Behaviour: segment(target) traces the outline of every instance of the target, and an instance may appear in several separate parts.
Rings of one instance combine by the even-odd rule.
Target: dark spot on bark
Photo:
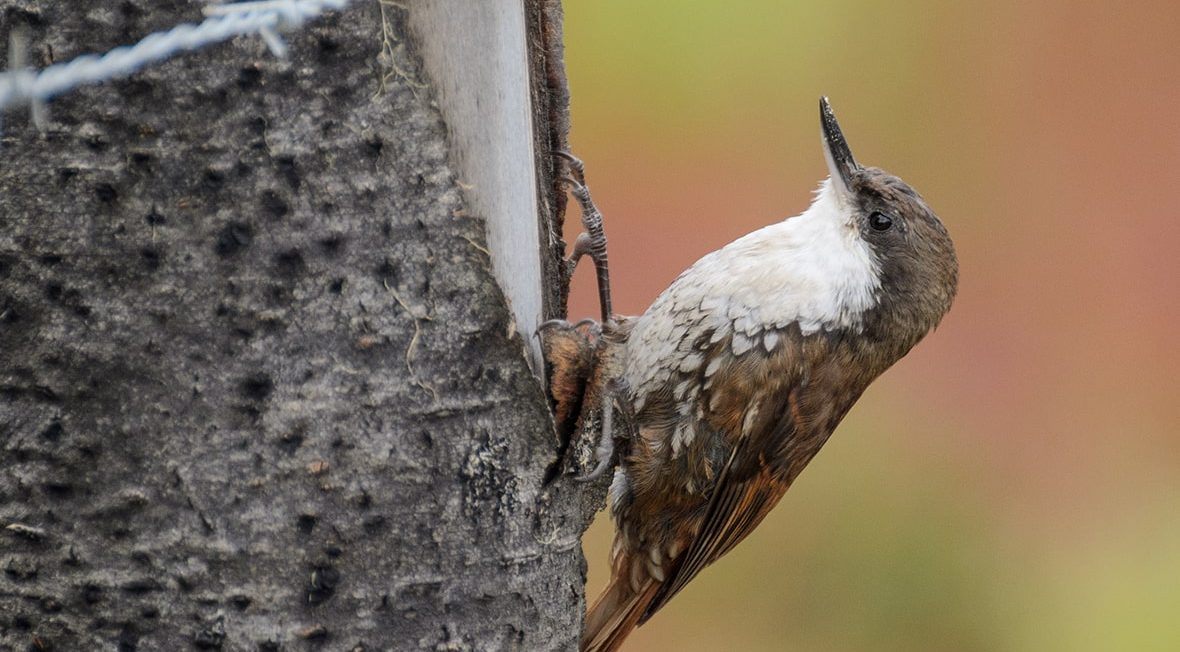
[[[67,499],[73,496],[74,491],[74,487],[67,482],[61,481],[53,481],[43,484],[42,489],[46,496],[52,499],[59,500]]]
[[[0,386],[0,395],[15,398],[23,395],[27,395],[35,400],[51,403],[56,403],[60,402],[60,398],[54,389],[40,384],[27,387]]]
[[[293,189],[298,190],[301,184],[301,178],[297,168],[294,156],[289,155],[275,156],[275,165],[280,175],[284,177],[287,182]]]
[[[365,519],[362,523],[362,526],[368,534],[375,534],[385,529],[387,522],[386,516],[380,515],[375,515]]]
[[[342,548],[336,545],[329,545],[324,548],[325,555],[331,558],[337,558],[341,556],[343,552]]]
[[[115,82],[119,96],[129,100],[132,99],[142,98],[150,93],[154,87],[151,82],[137,78]],[[146,125],[141,125],[140,130],[141,134],[154,134],[155,130]]]
[[[215,251],[220,257],[228,257],[244,250],[252,244],[255,230],[249,225],[241,222],[233,221],[226,224],[218,234]]]
[[[367,491],[363,491],[357,495],[354,500],[357,507],[361,509],[368,509],[372,504],[372,497]]]
[[[278,642],[271,640],[258,642],[257,648],[258,652],[281,652],[281,648]]]
[[[32,560],[14,558],[10,558],[5,567],[4,572],[5,576],[15,582],[22,582],[32,580],[36,578],[39,572],[39,567]]]
[[[325,55],[334,55],[340,48],[340,44],[334,39],[322,35],[318,40],[317,44],[320,52]]]
[[[83,305],[75,305],[70,308],[71,312],[76,316],[82,318],[86,318],[90,316],[93,312],[91,307]]]
[[[224,185],[225,177],[225,172],[211,167],[204,170],[202,182],[204,187],[210,190],[218,190]]]
[[[131,19],[137,18],[144,13],[142,9],[131,2],[126,1],[120,4],[120,12],[124,18]]]
[[[242,395],[249,400],[256,401],[261,401],[267,399],[271,394],[274,388],[273,380],[266,374],[259,373],[249,376],[240,382],[239,388]]]
[[[51,281],[45,285],[45,294],[48,299],[55,302],[59,301],[63,295],[64,289],[62,285],[55,281]]]
[[[398,271],[389,258],[385,258],[381,264],[376,268],[376,274],[379,281],[387,282],[392,285],[396,284],[398,276]]]
[[[330,565],[324,564],[317,564],[312,570],[309,585],[307,591],[307,603],[314,605],[321,604],[332,597],[341,578],[339,571]]]
[[[120,588],[125,592],[132,595],[141,595],[152,592],[161,590],[162,586],[153,578],[137,578],[125,582]]]
[[[279,438],[278,445],[288,454],[292,453],[301,446],[305,438],[306,430],[306,425],[299,425]]]
[[[383,222],[381,229],[382,235],[387,239],[391,238],[393,229],[391,220],[387,220]]]
[[[240,68],[237,79],[237,84],[240,89],[244,90],[251,89],[259,85],[262,75],[262,71],[255,65]]]
[[[340,254],[344,247],[346,240],[345,235],[336,233],[322,239],[318,243],[324,255],[331,258]]]
[[[11,304],[0,305],[0,324],[14,324],[22,320],[22,313],[15,307]]]
[[[104,151],[110,143],[104,135],[97,133],[92,133],[84,136],[81,139],[87,147],[94,151]]]
[[[318,518],[315,514],[305,513],[298,516],[297,521],[297,528],[304,534],[310,534],[318,521]]]
[[[51,442],[57,442],[64,433],[64,428],[61,422],[55,420],[40,433],[41,438]]]
[[[143,608],[140,612],[141,617],[148,619],[154,619],[158,617],[160,613],[158,607],[149,605]]]
[[[164,224],[167,222],[167,218],[163,214],[159,213],[157,208],[154,205],[144,219],[149,225],[156,226]]]
[[[178,589],[185,593],[191,592],[195,587],[194,581],[186,575],[180,574],[175,577],[175,579]]]
[[[206,101],[211,103],[218,113],[224,112],[228,107],[229,92],[227,88],[219,87],[206,95],[207,99]]]
[[[143,550],[135,550],[130,553],[131,559],[137,563],[146,564],[150,564],[151,560],[149,553]]]
[[[93,191],[97,199],[101,202],[108,204],[114,203],[118,196],[118,192],[112,184],[104,182],[99,182],[93,187]]]
[[[268,290],[269,296],[273,304],[280,305],[288,303],[288,297],[289,293],[287,288],[282,285],[271,285]]]
[[[44,596],[39,600],[39,605],[42,611],[46,613],[57,613],[61,611],[64,605],[56,597],[50,596]]]
[[[246,178],[252,175],[253,171],[253,167],[244,161],[238,161],[235,166],[234,169],[235,174],[240,178]]]
[[[147,167],[153,159],[153,155],[148,152],[140,150],[138,151],[133,151],[130,156],[131,163],[138,167]]]
[[[18,629],[26,632],[32,628],[32,624],[28,617],[22,614],[15,615],[12,621],[14,626]]]
[[[303,273],[306,269],[306,265],[303,257],[299,249],[294,248],[279,253],[274,257],[274,261],[280,276],[289,277],[294,277]]]
[[[229,600],[230,604],[239,611],[243,611],[251,605],[253,600],[248,596],[241,594],[230,596]]]
[[[202,628],[194,635],[193,644],[199,649],[220,649],[224,642],[226,636],[223,617],[218,617],[216,620]]]
[[[330,293],[338,295],[342,294],[343,287],[345,282],[345,278],[338,278],[331,281],[328,288]]]
[[[263,209],[270,215],[275,218],[281,218],[285,216],[289,213],[289,206],[285,200],[274,190],[264,190],[261,196],[261,204]]]
[[[118,637],[117,644],[117,648],[118,652],[136,652],[138,648],[139,635],[130,623],[125,623]]]
[[[251,117],[247,122],[247,127],[253,134],[261,135],[265,133],[267,126],[267,121],[262,115]]]
[[[155,271],[159,269],[162,263],[163,255],[159,250],[153,247],[145,247],[140,250],[140,254],[145,268],[150,271]]]
[[[374,136],[364,141],[365,152],[369,158],[378,158],[382,152],[384,145],[383,141],[380,137]]]
[[[81,597],[82,601],[89,605],[94,605],[101,601],[103,594],[103,588],[97,584],[91,583],[87,583],[81,587]]]
[[[41,27],[47,23],[39,10],[20,7],[7,7],[5,13],[5,23],[22,23],[30,27]]]
[[[38,261],[43,265],[49,267],[55,266],[61,263],[63,259],[61,255],[50,253],[43,254],[38,257]]]

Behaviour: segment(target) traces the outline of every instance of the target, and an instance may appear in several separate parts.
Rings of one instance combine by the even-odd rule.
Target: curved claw
[[[597,465],[590,473],[583,475],[575,476],[574,481],[581,483],[587,483],[595,481],[601,477],[607,468],[609,468],[612,456],[607,456],[601,459],[600,459]]]
[[[562,175],[557,178],[566,183],[571,187],[571,191],[577,193],[584,193],[587,188],[583,180],[580,180],[568,175]]]
[[[554,150],[552,154],[567,161],[571,170],[577,174],[584,182],[585,166],[581,159],[569,152],[564,150]]]
[[[587,327],[590,332],[595,335],[601,334],[602,328],[597,320],[588,318],[572,323],[564,319],[556,318],[545,321],[538,325],[534,336],[541,337],[542,331],[559,326],[563,327],[567,330],[578,330]]]
[[[555,326],[561,325],[569,327],[573,327],[566,319],[550,319],[538,325],[534,335],[539,337],[542,331]]]

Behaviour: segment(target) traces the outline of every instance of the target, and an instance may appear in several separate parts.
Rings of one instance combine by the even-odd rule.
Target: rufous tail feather
[[[612,652],[618,649],[628,634],[639,624],[647,609],[657,594],[661,583],[646,575],[639,583],[637,591],[632,588],[630,577],[631,560],[628,555],[622,555],[614,570],[610,583],[587,613],[580,648],[581,652]]]

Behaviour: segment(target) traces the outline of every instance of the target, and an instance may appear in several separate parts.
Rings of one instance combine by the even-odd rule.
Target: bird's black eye
[[[885,231],[891,228],[893,224],[893,219],[888,215],[879,211],[875,211],[869,215],[869,223],[872,228],[877,231]]]

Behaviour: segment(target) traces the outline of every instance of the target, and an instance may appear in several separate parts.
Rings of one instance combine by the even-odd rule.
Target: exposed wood
[[[529,343],[535,370],[540,368],[539,348],[533,335],[543,316],[539,200],[536,177],[526,33],[525,7],[522,0],[420,0],[406,5],[422,58],[446,122],[453,155],[470,209],[486,221],[489,248],[496,275],[508,298],[520,333]]]

